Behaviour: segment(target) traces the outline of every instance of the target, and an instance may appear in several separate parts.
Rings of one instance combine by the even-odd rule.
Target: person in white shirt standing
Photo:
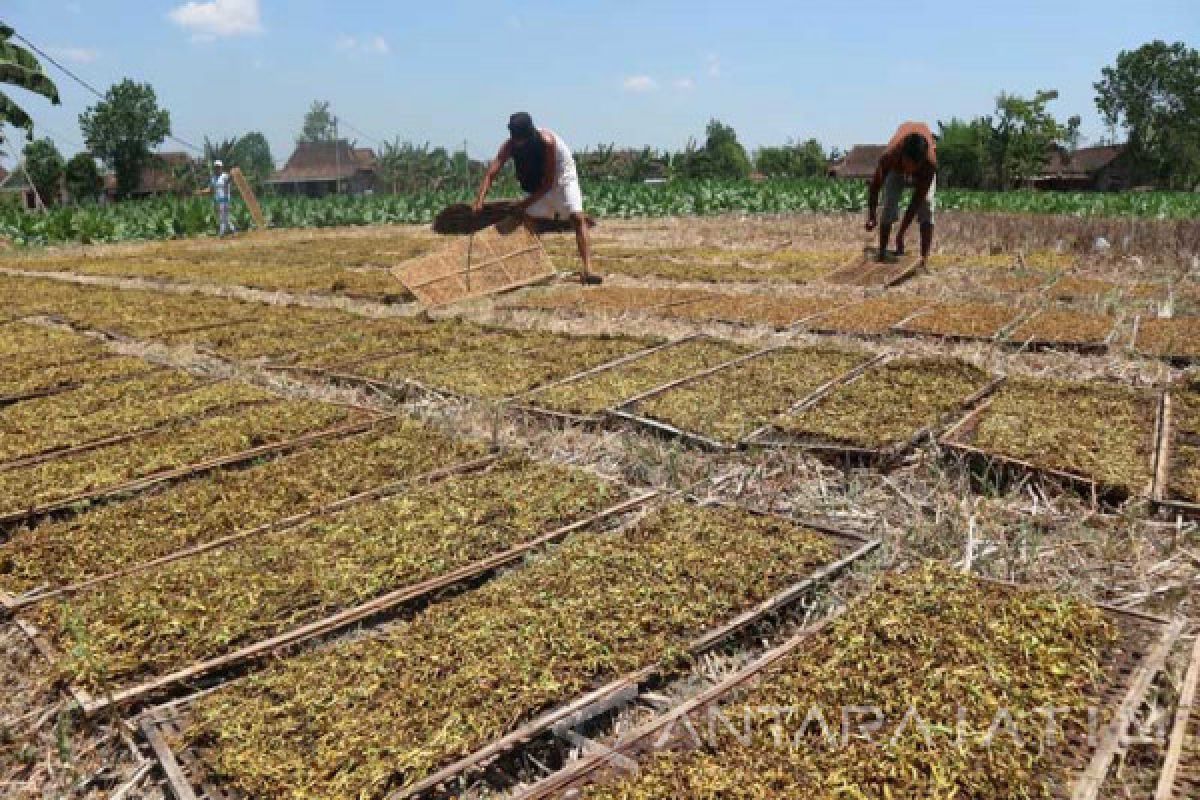
[[[573,154],[562,137],[549,130],[536,128],[530,113],[520,112],[510,116],[508,125],[509,137],[504,143],[483,178],[474,207],[477,213],[481,210],[495,179],[508,161],[513,160],[518,180],[527,197],[519,203],[519,209],[530,218],[555,220],[569,219],[574,229],[582,266],[581,281],[585,284],[598,284],[603,280],[591,272],[591,255],[586,216],[583,207],[583,198]]]
[[[232,234],[238,232],[230,216],[231,182],[230,176],[225,170],[222,160],[214,160],[212,167],[212,174],[209,187],[200,191],[204,194],[212,194],[219,225],[218,235],[222,237],[228,232]]]

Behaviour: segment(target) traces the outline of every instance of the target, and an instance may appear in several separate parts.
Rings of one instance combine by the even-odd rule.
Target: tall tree
[[[1200,52],[1181,42],[1170,44],[1157,39],[1132,51],[1121,51],[1115,65],[1102,69],[1102,79],[1093,86],[1097,90],[1096,106],[1110,126],[1123,128],[1127,133],[1130,157],[1143,174],[1165,185],[1190,189],[1200,184]]]
[[[1071,136],[1069,128],[1060,124],[1047,109],[1048,103],[1058,98],[1057,90],[1040,90],[1031,98],[1003,93],[997,98],[995,116],[985,118],[988,129],[988,154],[992,181],[998,188],[1005,189],[1020,184],[1037,174],[1044,166],[1051,149]],[[1078,117],[1070,121],[1077,129]]]
[[[677,167],[682,176],[692,178],[745,178],[749,176],[751,169],[750,161],[745,149],[738,140],[734,128],[713,118],[708,124],[706,131],[706,140],[703,148],[696,148],[694,143],[689,143],[687,150],[679,156]]]
[[[59,93],[53,81],[47,76],[36,57],[29,51],[11,41],[16,30],[0,21],[0,84],[13,86],[45,97],[54,105],[60,105]],[[34,125],[32,117],[6,94],[0,90],[0,126],[6,123],[24,129],[29,140],[33,138]],[[2,129],[0,131],[0,146],[4,142]]]
[[[65,169],[65,184],[70,198],[75,202],[95,200],[102,188],[102,181],[95,160],[91,154],[86,152],[80,152],[71,158],[67,163]]]
[[[104,99],[80,115],[80,127],[89,150],[100,158],[116,172],[118,197],[126,197],[137,188],[142,169],[150,162],[151,148],[161,143],[171,132],[169,112],[159,108],[155,91],[149,84],[142,84],[126,79],[108,89]]]
[[[233,154],[233,162],[240,167],[253,186],[260,187],[271,175],[274,171],[274,162],[268,141],[261,132],[249,132],[237,140]]]
[[[989,129],[983,119],[975,119],[968,121],[953,118],[947,123],[938,122],[939,132],[937,147],[938,181],[949,187],[979,188],[984,185],[988,148]]]
[[[810,139],[804,142],[791,142],[783,146],[759,148],[755,157],[755,168],[764,175],[771,178],[811,178],[825,176],[828,167],[827,156],[821,144],[815,139]]]
[[[308,112],[304,116],[302,131],[298,138],[299,142],[316,142],[333,141],[336,137],[336,127],[334,118],[330,110],[330,103],[326,101],[314,101]]]
[[[59,200],[65,164],[63,157],[51,139],[43,138],[28,142],[23,151],[25,169],[43,203],[48,206],[55,204]]]

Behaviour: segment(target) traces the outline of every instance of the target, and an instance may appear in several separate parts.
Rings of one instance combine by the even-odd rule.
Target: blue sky
[[[885,140],[903,119],[940,120],[989,112],[997,93],[1057,88],[1062,96],[1051,108],[1061,117],[1082,114],[1085,137],[1094,141],[1107,133],[1094,109],[1092,84],[1118,52],[1157,38],[1200,45],[1200,0],[1007,2],[997,3],[747,1],[743,2],[583,0],[401,2],[397,0],[6,0],[1,18],[101,90],[125,76],[152,83],[172,117],[175,134],[194,143],[260,129],[267,135],[277,161],[286,159],[306,108],[313,99],[327,99],[361,144],[394,137],[459,147],[466,141],[473,156],[489,155],[500,142],[508,113],[523,108],[578,148],[599,143],[679,148],[714,116],[732,124],[748,147],[810,137],[838,146]],[[53,69],[64,98],[62,108],[22,94],[27,109],[66,153],[81,149],[77,116],[95,98]]]

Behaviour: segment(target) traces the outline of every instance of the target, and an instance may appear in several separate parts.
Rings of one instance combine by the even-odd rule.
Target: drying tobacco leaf
[[[701,298],[711,293],[697,290],[609,286],[586,288],[576,287],[557,287],[553,289],[522,294],[499,305],[503,308],[552,311],[564,310],[579,313],[594,313],[617,314],[648,311],[658,307]]]
[[[946,303],[933,306],[930,310],[906,321],[897,329],[907,332],[946,337],[992,339],[1024,313],[1018,308],[982,303]]]
[[[826,383],[865,363],[871,357],[863,352],[831,348],[781,348],[648,399],[638,405],[637,413],[687,432],[697,433],[723,442],[735,442],[768,423],[775,416],[787,410]]]
[[[157,372],[161,367],[137,358],[116,356],[100,350],[90,354],[87,348],[72,349],[72,354],[63,353],[50,355],[50,361],[59,363],[48,363],[39,357],[29,357],[17,363],[0,368],[0,396],[12,397],[41,392],[51,392],[74,387],[126,379]],[[84,360],[76,360],[82,356]]]
[[[728,725],[697,714],[692,723],[705,748],[681,753],[663,749],[643,763],[637,775],[618,783],[588,787],[581,796],[589,800],[674,800],[678,798],[740,800],[875,798],[1049,798],[1062,797],[1086,762],[1063,756],[1068,747],[1048,738],[1048,726],[1060,742],[1088,732],[1088,708],[1117,677],[1104,669],[1116,657],[1122,636],[1102,611],[1057,593],[992,587],[948,567],[925,565],[907,574],[887,574],[865,599],[768,670],[747,695],[719,710]],[[693,741],[681,725],[675,728],[685,747]]]
[[[1067,471],[1137,495],[1150,484],[1156,407],[1153,395],[1120,386],[1012,378],[999,390],[983,414],[969,444],[992,453],[1029,462],[1034,466]]]
[[[1171,498],[1195,503],[1200,501],[1200,389],[1193,384],[1171,393],[1172,438],[1168,493]]]
[[[11,322],[0,327],[0,358],[33,354],[48,350],[52,350],[77,348],[88,342],[86,338],[78,334],[31,323],[19,322]]]
[[[1037,291],[1044,288],[1056,278],[1055,273],[1017,269],[1015,270],[997,270],[989,272],[978,279],[981,284],[995,291],[1010,294],[1019,294]]]
[[[483,445],[453,438],[420,423],[402,418],[353,437],[319,442],[307,448],[243,469],[228,469],[117,504],[100,506],[78,516],[18,530],[0,551],[0,588],[16,595],[40,586],[53,588],[93,578],[317,508],[354,494],[484,455]]]
[[[806,283],[821,277],[846,262],[850,254],[843,252],[829,252],[781,251],[774,253],[747,253],[725,251],[721,254],[722,262],[687,256],[664,258],[661,252],[653,251],[642,257],[604,261],[605,270],[637,277],[655,277],[684,281],[719,282],[771,282]]]
[[[385,269],[429,250],[432,239],[406,234],[380,236],[322,237],[296,242],[278,241],[269,244],[243,240],[211,246],[174,242],[139,249],[134,253],[26,258],[18,261],[20,268],[37,271],[68,271],[81,274],[126,276],[202,284],[235,285],[260,289],[349,294],[387,300],[404,294],[403,289]]]
[[[911,441],[921,430],[937,426],[947,415],[960,409],[969,398],[987,386],[992,378],[988,373],[966,362],[941,358],[898,358],[868,370],[860,377],[834,390],[804,413],[779,417],[774,425],[789,435],[805,441],[845,445],[873,449],[898,445]]]
[[[1102,346],[1106,344],[1116,325],[1116,319],[1110,315],[1084,313],[1057,309],[1047,309],[1035,314],[1023,322],[1007,335],[1007,340],[1018,345],[1023,343],[1080,346]]]
[[[882,334],[928,304],[925,300],[913,296],[888,294],[846,307],[821,316],[809,322],[806,327],[817,332],[869,335]]]
[[[1137,352],[1155,357],[1186,360],[1200,359],[1200,318],[1192,317],[1160,318],[1143,318],[1139,320],[1136,342],[1133,347]]]
[[[360,604],[385,593],[430,579],[524,543],[543,533],[583,519],[622,499],[620,488],[586,472],[510,459],[482,473],[458,476],[378,501],[357,505],[305,527],[261,534],[141,573],[121,578],[24,612],[65,655],[58,665],[65,680],[94,692],[115,689],[181,669],[198,660],[216,657]]]
[[[184,745],[195,747],[220,782],[256,798],[380,798],[509,732],[539,713],[628,672],[657,663],[666,670],[679,665],[690,640],[806,576],[837,554],[830,540],[792,523],[728,509],[707,509],[675,504],[654,513],[632,529],[606,534],[582,534],[479,589],[436,605],[384,634],[283,661],[197,701]]]
[[[72,447],[123,434],[149,430],[170,422],[270,399],[274,396],[258,388],[234,382],[214,382],[184,373],[163,371],[144,378],[79,390],[23,402],[0,411],[0,462]]]
[[[1064,277],[1046,291],[1046,295],[1052,299],[1066,301],[1084,301],[1098,304],[1111,300],[1115,300],[1120,293],[1121,287],[1114,283],[1104,280],[1072,275]]]
[[[392,383],[413,380],[422,385],[466,396],[496,399],[518,395],[537,387],[595,367],[650,346],[655,341],[621,336],[575,336],[530,330],[516,331],[489,329],[457,321],[432,324],[430,330],[403,355],[357,366],[352,373]]]
[[[659,310],[656,314],[663,317],[696,321],[710,321],[752,325],[767,325],[779,329],[788,327],[805,318],[843,302],[835,298],[818,296],[805,297],[750,294],[723,294],[709,293],[704,298]]]
[[[0,473],[0,514],[14,513],[69,499],[81,493],[115,487],[128,481],[287,439],[347,421],[351,414],[346,408],[308,401],[279,401],[226,411],[211,417],[174,423],[148,436]]]
[[[586,378],[539,392],[530,399],[533,404],[547,409],[576,414],[595,414],[618,405],[624,400],[670,382],[715,366],[750,352],[750,348],[710,339],[698,339],[686,341]]]

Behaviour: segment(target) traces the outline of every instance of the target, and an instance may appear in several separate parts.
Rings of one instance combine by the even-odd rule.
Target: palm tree
[[[16,30],[0,21],[0,83],[17,87],[41,95],[56,105],[60,104],[59,92],[53,81],[47,76],[37,58],[28,50],[10,41]],[[32,140],[34,127],[33,119],[5,93],[0,90],[0,124],[6,123],[25,129],[28,139]]]

